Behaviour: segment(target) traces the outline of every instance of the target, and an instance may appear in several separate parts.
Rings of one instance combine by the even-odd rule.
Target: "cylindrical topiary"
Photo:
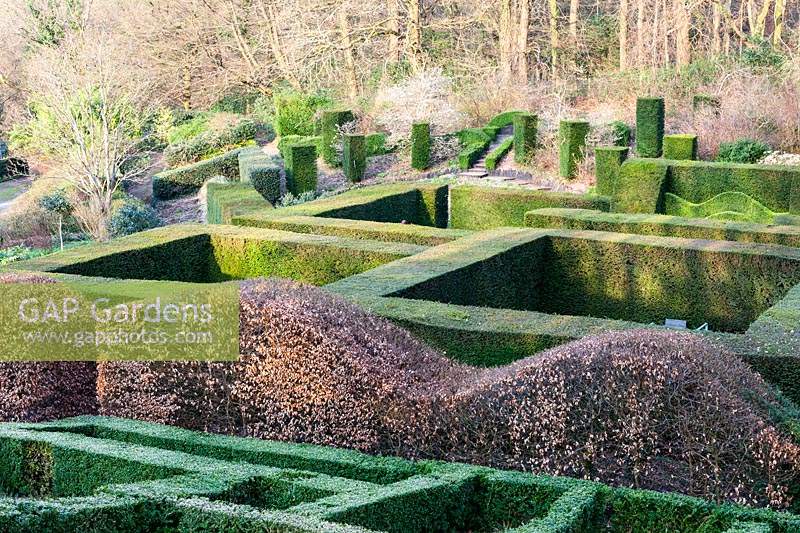
[[[571,179],[577,175],[578,165],[583,159],[585,154],[586,138],[589,131],[589,125],[588,121],[572,120],[561,121],[559,127],[559,173],[562,178]]]
[[[285,167],[287,191],[295,195],[299,195],[307,191],[315,191],[317,186],[317,157],[316,146],[313,144],[299,144],[288,147],[286,151]]]
[[[538,115],[527,113],[516,115],[513,120],[514,138],[514,158],[515,162],[523,164],[529,163],[532,159],[535,152],[537,141]]]
[[[423,170],[429,167],[430,161],[431,138],[430,131],[430,127],[429,123],[413,123],[411,133],[411,167],[417,170]]]
[[[595,148],[595,166],[596,188],[598,194],[609,196],[613,196],[620,169],[623,163],[627,158],[629,149],[627,147],[615,146],[604,146]]]
[[[697,136],[693,134],[675,134],[664,136],[663,155],[664,159],[681,160],[695,160],[697,155]]]
[[[641,157],[653,158],[661,156],[662,150],[664,131],[664,117],[665,111],[663,98],[638,98],[636,110],[636,144],[637,154]]]
[[[355,116],[351,110],[327,110],[322,112],[321,123],[321,129],[322,143],[320,156],[328,165],[335,166],[340,166],[342,162],[339,157],[335,146],[338,141],[338,128],[345,124],[355,121]]]
[[[359,182],[363,179],[366,168],[366,147],[364,135],[350,135],[348,134],[343,136],[343,152],[342,159],[344,174],[350,182]]]

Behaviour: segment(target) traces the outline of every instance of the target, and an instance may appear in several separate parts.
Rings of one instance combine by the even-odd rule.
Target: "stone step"
[[[476,170],[470,170],[459,173],[459,176],[463,177],[474,178],[480,178],[484,177],[488,175],[486,171]]]

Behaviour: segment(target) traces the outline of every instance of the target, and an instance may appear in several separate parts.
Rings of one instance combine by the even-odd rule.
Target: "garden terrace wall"
[[[642,533],[657,530],[689,532],[702,528],[708,533],[722,533],[738,522],[760,523],[779,533],[786,533],[800,529],[800,518],[793,514],[714,503],[679,495],[610,487],[592,482],[438,462],[415,462],[389,457],[375,457],[340,449],[203,434],[160,425],[103,417],[82,417],[44,424],[0,424],[0,484],[7,493],[24,495],[36,488],[45,499],[0,497],[0,529],[7,531],[55,531],[96,530],[135,531],[174,528],[181,531],[273,531],[363,533],[367,531],[406,532],[440,530],[576,532],[587,533],[599,530]],[[35,451],[50,459],[42,470],[29,468]]]
[[[38,271],[107,278],[163,280],[193,282],[212,282],[268,276],[286,277],[318,285],[328,283],[423,250],[420,246],[401,243],[390,243],[232,226],[189,225],[172,226],[139,233],[102,244],[94,244],[31,260],[12,264],[15,270]]]
[[[773,244],[800,248],[800,226],[779,226],[751,223],[689,218],[664,215],[613,213],[582,209],[552,208],[544,208],[530,211],[525,214],[525,225],[529,227],[603,231],[684,238]]]
[[[776,213],[800,214],[800,168],[796,167],[773,166],[697,161],[680,161],[660,159],[630,159],[622,164],[622,169],[633,169],[633,178],[639,172],[635,168],[656,165],[664,167],[667,171],[663,189],[655,192],[659,195],[650,212],[657,212],[659,206],[663,206],[665,193],[671,193],[688,202],[701,203],[723,193],[736,192],[747,195]],[[626,183],[607,184],[604,180],[622,178],[613,175],[607,176],[598,175],[598,189],[614,191],[615,198],[621,198],[636,193],[635,189],[640,188],[640,183],[633,179]]]

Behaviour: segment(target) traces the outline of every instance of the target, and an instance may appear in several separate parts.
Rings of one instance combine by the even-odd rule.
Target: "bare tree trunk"
[[[755,28],[751,28],[751,32],[759,38],[764,38],[766,26],[766,21],[770,10],[771,4],[771,0],[764,0],[761,10],[760,10],[756,19]]]
[[[421,11],[420,0],[408,0],[408,18],[407,37],[406,39],[408,48],[407,52],[410,64],[415,71],[419,70],[423,67],[421,33],[422,26],[421,19]]]
[[[516,67],[516,79],[518,83],[527,84],[528,80],[528,35],[530,12],[529,0],[518,0],[519,4],[519,21],[517,34]]]
[[[347,10],[344,6],[340,6],[338,10],[337,17],[341,41],[341,47],[344,57],[345,72],[348,88],[349,95],[352,101],[359,97],[359,90],[354,53],[352,40],[350,34],[350,25],[348,19]]]
[[[721,50],[721,38],[720,34],[721,18],[721,8],[718,2],[715,2],[712,7],[712,51],[716,54],[720,54]]]
[[[777,47],[781,45],[782,41],[782,35],[786,6],[786,0],[775,0],[774,12],[773,14],[774,28],[772,37],[773,45]]]
[[[691,62],[690,24],[690,15],[685,0],[675,0],[673,8],[675,15],[676,29],[675,34],[676,64],[679,68],[687,65]]]
[[[192,79],[190,67],[188,61],[183,64],[183,75],[182,82],[183,80],[182,93],[182,105],[185,111],[191,110],[192,100],[191,102],[192,92]]]
[[[266,2],[261,1],[258,5],[260,16],[265,27],[271,53],[282,75],[294,89],[301,90],[301,84],[290,65],[283,48],[275,21],[277,20],[274,8],[272,2]]]
[[[389,63],[397,63],[401,60],[400,39],[400,11],[399,0],[387,0],[387,9],[388,19],[387,23],[388,41],[388,55],[387,59]]]
[[[627,55],[628,43],[628,0],[620,0],[619,15],[619,68],[621,71],[627,69],[628,65]]]
[[[637,0],[637,14],[636,37],[636,62],[639,67],[644,66],[644,53],[646,45],[646,41],[644,33],[644,24],[646,4],[645,0]]]
[[[512,0],[501,0],[500,10],[499,31],[499,62],[501,79],[505,82],[511,81],[513,69],[512,60],[513,34],[512,27]]]
[[[578,20],[579,14],[580,0],[570,0],[569,24],[569,28],[570,36],[573,40],[577,40],[578,32]]]
[[[558,17],[559,13],[557,0],[549,0],[549,29],[550,37],[551,59],[551,63],[552,73],[555,74],[557,67],[559,42],[558,23]]]

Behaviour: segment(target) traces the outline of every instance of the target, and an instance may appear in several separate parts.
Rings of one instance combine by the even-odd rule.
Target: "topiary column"
[[[307,191],[316,191],[317,183],[317,151],[315,145],[311,144],[300,144],[287,147],[285,161],[286,181],[287,191],[295,195],[299,195]]]
[[[695,160],[697,155],[697,136],[693,134],[675,134],[665,136],[663,146],[663,156],[665,159],[680,160]]]
[[[583,159],[585,154],[586,138],[589,132],[589,123],[586,121],[572,120],[560,121],[559,130],[559,173],[562,178],[571,179],[575,177],[578,169],[578,165]]]
[[[364,135],[351,135],[347,134],[343,136],[343,154],[342,158],[344,174],[350,182],[360,182],[363,178],[366,168],[366,144]]]
[[[515,162],[525,164],[530,162],[533,158],[535,152],[537,141],[538,116],[530,113],[522,113],[514,117],[513,121],[514,149],[514,158]]]
[[[636,145],[637,153],[640,157],[653,158],[660,157],[662,153],[663,138],[664,132],[664,98],[638,98],[636,110]]]
[[[321,123],[321,135],[322,139],[321,154],[322,159],[329,165],[334,166],[340,166],[342,162],[339,157],[335,145],[337,141],[338,131],[338,127],[356,120],[352,110],[327,110],[322,112]]]
[[[429,167],[430,161],[430,154],[431,142],[430,127],[429,123],[413,123],[411,133],[411,167],[417,170],[423,170]]]
[[[613,146],[595,147],[595,166],[596,188],[598,194],[608,196],[613,196],[621,167],[623,163],[627,158],[629,150],[627,147]]]

